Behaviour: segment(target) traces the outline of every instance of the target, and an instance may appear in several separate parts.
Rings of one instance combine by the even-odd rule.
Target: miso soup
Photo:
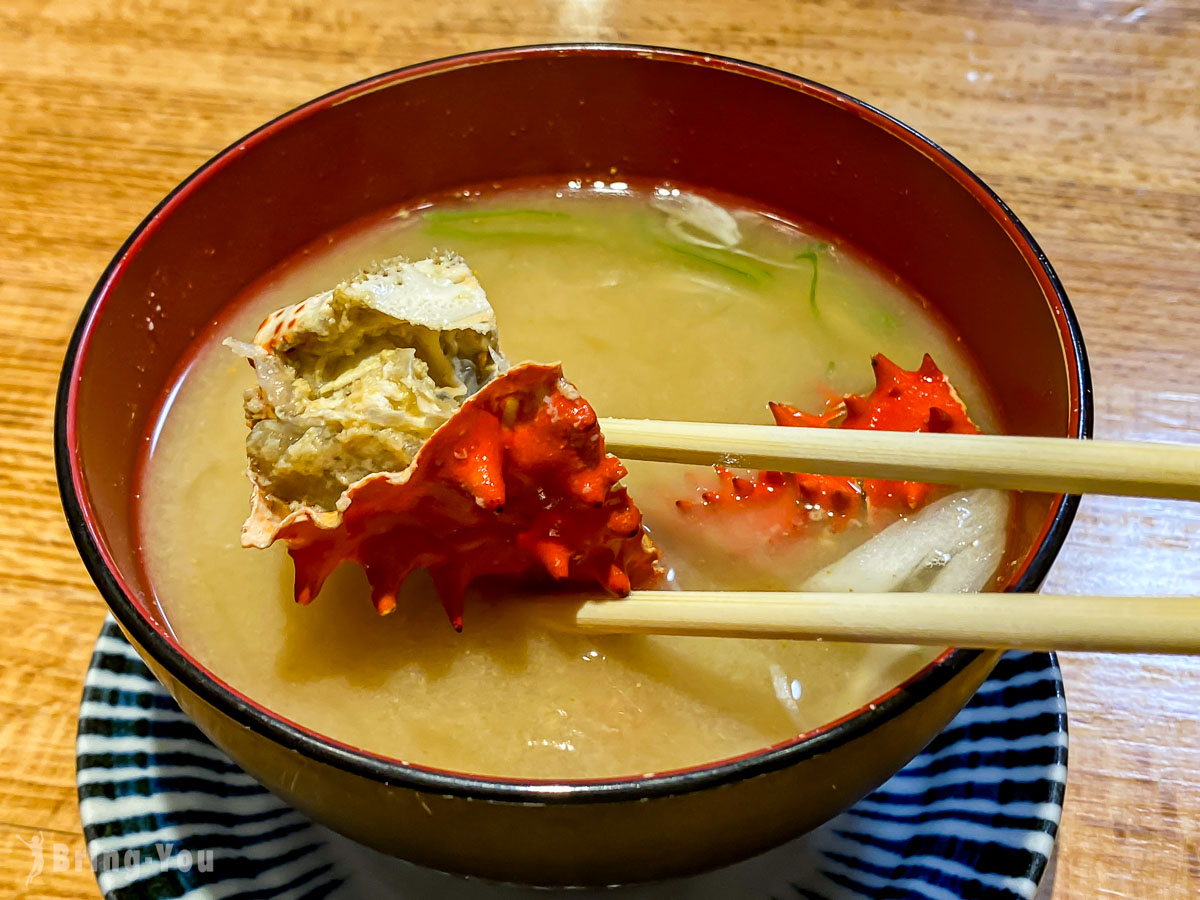
[[[266,551],[242,549],[238,534],[249,504],[241,394],[254,383],[249,367],[220,344],[225,335],[248,339],[266,313],[324,290],[378,259],[399,255],[422,259],[436,249],[459,252],[475,271],[497,313],[502,346],[509,360],[557,361],[600,415],[769,424],[768,400],[818,411],[829,397],[871,388],[871,355],[881,352],[908,369],[930,353],[960,393],[974,422],[986,431],[997,427],[987,397],[959,343],[922,301],[833,238],[724,199],[715,222],[676,215],[689,194],[669,185],[570,184],[463,192],[365,222],[302,252],[231,302],[226,316],[196,342],[154,425],[143,475],[139,513],[144,562],[158,602],[181,643],[217,676],[272,710],[336,740],[409,762],[477,774],[541,778],[607,777],[669,770],[733,756],[795,737],[868,703],[927,664],[941,648],[706,638],[568,635],[541,630],[505,606],[502,593],[481,584],[469,594],[462,634],[452,630],[426,578],[410,577],[394,615],[376,615],[361,570],[343,565],[309,607],[292,602],[292,565],[279,543]],[[886,521],[814,528],[804,538],[782,543],[722,534],[718,526],[685,518],[675,504],[715,478],[710,469],[628,461],[627,484],[663,557],[665,589],[796,589],[821,568],[871,537]],[[735,252],[710,238],[732,222],[739,236]]]

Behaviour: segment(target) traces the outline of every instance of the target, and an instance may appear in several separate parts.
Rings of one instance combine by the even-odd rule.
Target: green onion
[[[430,235],[459,238],[494,238],[573,239],[591,236],[592,230],[569,213],[558,211],[530,209],[491,209],[483,210],[459,209],[455,210],[431,210],[422,215],[426,229]]]
[[[684,244],[657,239],[658,245],[679,255],[694,263],[698,263],[711,268],[727,276],[732,276],[755,285],[761,285],[772,279],[773,275],[770,269],[754,262],[741,254],[730,251],[689,244]]]
[[[420,213],[423,222],[438,223],[506,219],[522,221],[559,221],[573,218],[568,212],[531,209],[511,209],[500,208],[481,210],[470,209],[430,210]]]
[[[796,259],[809,262],[812,266],[812,275],[809,292],[809,302],[814,317],[820,316],[817,304],[817,297],[819,262],[819,255],[830,249],[830,244],[823,242],[815,242],[796,255]]]

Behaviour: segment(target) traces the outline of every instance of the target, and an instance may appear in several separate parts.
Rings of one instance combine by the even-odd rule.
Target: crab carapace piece
[[[562,375],[560,366],[523,363],[486,385],[426,441],[408,471],[371,476],[348,489],[340,524],[329,530],[304,517],[283,526],[276,536],[287,543],[296,568],[296,600],[309,603],[338,564],[352,559],[362,566],[371,585],[372,600],[381,614],[394,610],[399,587],[415,569],[428,569],[453,626],[462,627],[463,597],[468,584],[481,576],[504,575],[541,582],[564,581],[598,585],[617,597],[652,583],[658,577],[657,554],[643,528],[640,512],[619,482],[626,472],[620,461],[606,453],[595,412]]]
[[[499,349],[494,312],[473,273],[459,256],[442,255],[419,261],[389,259],[324,292],[268,315],[251,343],[227,342],[254,365],[258,386],[245,397],[251,512],[242,529],[243,546],[265,548],[278,539],[286,543],[296,567],[295,597],[302,604],[310,603],[339,563],[352,559],[364,568],[374,604],[382,614],[394,610],[399,586],[416,569],[427,569],[455,628],[461,627],[464,591],[476,577],[497,575],[538,582],[566,581],[599,586],[618,596],[657,577],[657,554],[643,530],[639,511],[619,482],[626,472],[619,461],[606,453],[594,411],[554,365],[526,364],[510,369]]]
[[[775,533],[793,533],[814,520],[831,520],[835,529],[860,516],[864,502],[868,509],[914,510],[928,500],[935,486],[927,483],[799,473],[760,472],[755,475],[740,475],[724,467],[717,467],[719,487],[702,491],[699,500],[679,500],[677,505],[687,513],[707,509],[752,509],[769,512]],[[831,400],[821,414],[809,414],[787,404],[773,402],[768,404],[777,425],[788,427],[826,427],[896,431],[979,433],[978,427],[970,420],[960,396],[927,353],[918,369],[908,372],[880,353],[871,358],[876,384],[871,393]]]

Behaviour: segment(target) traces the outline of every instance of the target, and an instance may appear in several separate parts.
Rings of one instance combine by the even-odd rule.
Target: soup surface
[[[510,360],[558,361],[600,415],[768,423],[770,399],[818,411],[830,396],[872,387],[870,356],[880,351],[909,369],[928,351],[956,385],[977,425],[994,428],[985,395],[962,352],[921,303],[840,246],[767,215],[729,206],[742,240],[735,255],[704,246],[706,232],[673,213],[678,192],[571,183],[558,189],[512,189],[456,195],[370,223],[306,251],[252,288],[198,345],[154,424],[139,510],[145,566],[172,629],[198,660],[227,682],[283,716],[346,743],[419,764],[474,773],[537,778],[602,777],[661,771],[735,755],[791,738],[858,708],[915,672],[939,652],[929,648],[681,637],[581,636],[547,632],[505,606],[486,586],[469,594],[463,634],[453,632],[426,578],[410,578],[394,615],[377,616],[358,567],[342,566],[310,607],[292,601],[292,567],[281,544],[262,551],[242,549],[238,535],[248,507],[242,393],[254,383],[247,363],[219,345],[225,335],[248,339],[266,313],[337,284],[371,262],[399,254],[421,259],[435,248],[460,252],[477,273],[497,313],[504,352]],[[778,543],[722,533],[719,521],[688,518],[674,503],[715,482],[711,470],[630,462],[627,483],[669,570],[668,584],[693,589],[798,587],[814,571],[870,537],[870,526],[814,527],[803,537]]]

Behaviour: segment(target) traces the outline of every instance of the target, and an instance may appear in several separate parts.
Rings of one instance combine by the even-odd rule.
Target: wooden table
[[[464,50],[552,40],[613,40],[693,47],[755,60],[808,76],[866,99],[934,137],[994,186],[1038,237],[1063,278],[1087,335],[1096,386],[1097,437],[1200,441],[1200,5],[1169,0],[1050,0],[1009,4],[915,0],[903,3],[565,0],[535,4],[465,0],[389,2],[6,0],[0,10],[0,607],[0,894],[33,898],[93,896],[90,871],[46,872],[26,888],[31,855],[18,839],[37,834],[82,850],[73,779],[73,740],[81,679],[105,609],[72,548],[59,506],[50,443],[54,386],[70,328],[90,288],[123,238],[162,195],[215,151],[265,120],[315,95],[378,71]],[[1063,655],[1072,722],[1068,800],[1055,867],[1042,896],[1176,898],[1200,894],[1200,660]],[[1164,502],[1088,498],[1046,588],[1058,591],[1200,593],[1200,507]]]

